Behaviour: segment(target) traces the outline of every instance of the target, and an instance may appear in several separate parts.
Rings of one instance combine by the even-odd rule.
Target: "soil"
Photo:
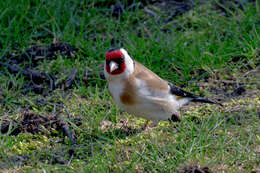
[[[33,113],[25,112],[22,114],[22,118],[19,122],[19,120],[9,121],[11,120],[3,120],[3,121],[1,125],[1,133],[5,134],[6,133],[10,130],[10,135],[14,135],[15,136],[21,133],[30,133],[34,134],[41,133],[45,134],[48,130],[48,132],[52,132],[52,128],[53,129],[60,131],[70,138],[72,144],[75,143],[74,131],[70,131],[70,129],[68,125],[58,114],[50,115],[42,115]],[[75,124],[80,125],[80,123],[78,123],[80,120],[75,119],[71,121],[77,123]],[[50,134],[55,136],[55,133]],[[12,127],[9,126],[12,125]]]
[[[207,167],[200,168],[197,166],[191,166],[189,167],[184,169],[182,173],[214,173]]]
[[[74,47],[67,43],[56,42],[48,46],[42,46],[34,45],[22,53],[18,54],[13,53],[9,53],[4,56],[3,57],[0,63],[0,71],[6,72],[5,71],[6,68],[12,75],[22,74],[25,78],[26,82],[21,91],[24,95],[30,92],[30,91],[38,94],[43,94],[45,95],[60,87],[64,85],[64,89],[71,88],[77,76],[77,69],[74,68],[71,73],[67,80],[66,79],[63,83],[59,83],[57,86],[55,85],[56,77],[43,71],[39,72],[33,69],[38,66],[37,65],[44,60],[48,60],[55,59],[57,56],[59,54],[68,58],[73,58],[78,50],[78,49]],[[11,83],[9,83],[9,89],[14,85]]]

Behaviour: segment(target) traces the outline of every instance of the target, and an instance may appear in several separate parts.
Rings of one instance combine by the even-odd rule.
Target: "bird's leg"
[[[157,126],[158,122],[157,120],[152,121],[152,123],[153,124],[149,125],[148,126],[149,120],[147,120],[142,128],[142,130],[147,130],[147,127],[149,129]]]
[[[148,126],[149,120],[146,120],[146,121],[143,127],[142,126],[142,130],[146,130],[147,126]]]
[[[181,121],[181,117],[179,113],[178,112],[174,112],[176,113],[173,113],[170,119],[170,122],[177,122]]]
[[[154,120],[151,125],[150,127],[156,127],[159,121],[155,120]]]

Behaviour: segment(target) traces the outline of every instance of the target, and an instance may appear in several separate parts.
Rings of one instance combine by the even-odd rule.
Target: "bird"
[[[183,106],[191,102],[197,102],[222,105],[221,104],[199,96],[195,95],[184,90],[161,78],[153,72],[137,61],[131,58],[127,51],[123,48],[112,48],[105,53],[104,72],[105,78],[107,82],[109,92],[116,104],[125,111],[137,117],[140,117],[146,119],[143,129],[146,129],[149,121],[153,121],[151,126],[156,126],[159,121],[170,120],[173,122],[181,121],[181,116],[178,110]]]

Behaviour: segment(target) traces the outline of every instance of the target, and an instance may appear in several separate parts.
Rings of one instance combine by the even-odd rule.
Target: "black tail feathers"
[[[190,101],[195,102],[199,102],[203,103],[216,104],[222,106],[224,106],[220,103],[209,100],[205,98],[199,97],[195,98],[194,98]]]

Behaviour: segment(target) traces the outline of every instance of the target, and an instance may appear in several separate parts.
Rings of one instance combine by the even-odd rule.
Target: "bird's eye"
[[[124,61],[124,57],[122,57],[118,59],[119,64],[120,63],[123,63]]]

